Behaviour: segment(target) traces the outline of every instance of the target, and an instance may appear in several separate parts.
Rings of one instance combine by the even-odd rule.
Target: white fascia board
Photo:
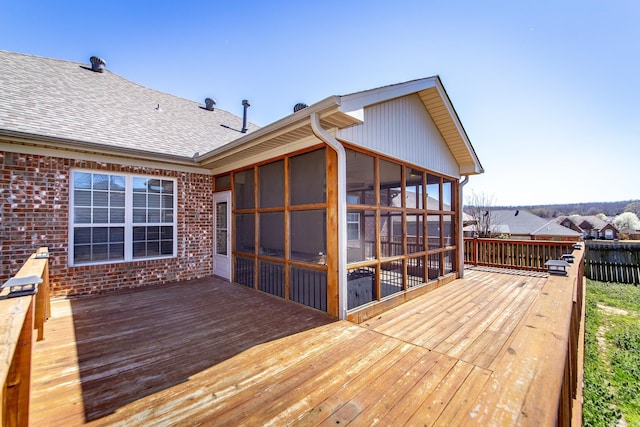
[[[229,150],[265,136],[269,134],[280,130],[286,127],[301,121],[308,121],[311,114],[315,112],[319,113],[329,108],[339,104],[339,99],[335,96],[331,96],[310,106],[281,119],[222,146],[202,155],[197,157],[196,161],[201,162],[205,161]]]
[[[446,91],[439,78],[436,78],[435,86],[455,126],[464,143],[466,148],[474,162],[474,169],[476,174],[485,173],[465,130],[461,123],[457,114]]]
[[[436,76],[427,78],[391,85],[346,95],[340,97],[340,109],[343,113],[352,115],[356,118],[357,111],[361,110],[365,107],[394,99],[414,93],[436,86],[439,79]]]

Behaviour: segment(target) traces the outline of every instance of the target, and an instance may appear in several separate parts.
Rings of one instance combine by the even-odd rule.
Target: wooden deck
[[[334,425],[338,424],[369,425],[552,425],[557,414],[557,393],[565,360],[560,342],[567,333],[564,313],[565,307],[552,301],[572,290],[559,289],[566,278],[546,278],[536,274],[515,275],[469,270],[464,277],[359,325],[344,321],[331,321],[324,314],[235,284],[209,279],[88,298],[54,301],[45,340],[35,344],[30,420],[33,426],[116,425]]]

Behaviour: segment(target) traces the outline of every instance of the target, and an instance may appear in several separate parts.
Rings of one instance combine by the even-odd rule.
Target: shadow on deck
[[[48,326],[51,332],[45,341],[38,345],[34,362],[35,373],[33,394],[34,410],[43,410],[43,416],[59,405],[50,401],[69,393],[72,402],[76,391],[68,389],[68,381],[78,374],[82,392],[83,419],[90,421],[103,417],[134,401],[184,382],[197,373],[261,344],[331,323],[326,315],[238,285],[211,278],[207,278],[178,284],[137,289],[100,296],[54,302],[58,310]],[[54,368],[77,363],[77,371],[66,369],[61,372]],[[39,405],[39,400],[46,395],[47,405]],[[75,358],[72,347],[75,340]],[[63,305],[69,306],[65,314]],[[32,418],[39,419],[37,412]]]

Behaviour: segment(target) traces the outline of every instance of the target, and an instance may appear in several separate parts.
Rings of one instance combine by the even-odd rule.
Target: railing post
[[[34,325],[34,298],[30,296],[22,297],[31,299],[16,347],[12,361],[5,381],[2,417],[3,426],[28,426],[29,422],[29,404],[30,398],[31,376],[32,341]]]

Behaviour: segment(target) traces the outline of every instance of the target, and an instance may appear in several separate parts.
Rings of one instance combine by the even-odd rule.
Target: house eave
[[[198,167],[198,165],[193,158],[124,147],[107,146],[103,144],[80,140],[76,140],[9,130],[4,129],[0,129],[0,141],[6,142],[11,144],[49,148],[57,150],[70,151],[81,153],[97,154],[132,159],[142,159],[162,163],[185,166]]]
[[[310,117],[314,112],[319,116],[322,126],[327,129],[353,125],[361,122],[358,118],[340,111],[340,97],[332,96],[283,118],[273,123],[196,158],[200,166],[209,169],[219,169],[225,164],[230,164],[240,156],[248,157],[254,152],[263,152],[281,147],[288,144],[313,136],[310,121]]]

